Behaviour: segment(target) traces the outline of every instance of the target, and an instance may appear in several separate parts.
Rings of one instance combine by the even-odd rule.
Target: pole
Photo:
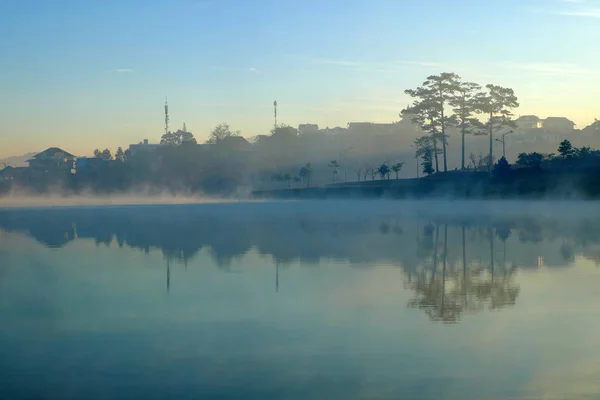
[[[419,179],[419,158],[418,156],[414,157],[416,158],[416,169],[417,179]]]
[[[346,152],[344,152],[344,161],[343,159],[344,165],[344,182],[347,183],[347,169],[346,156]]]

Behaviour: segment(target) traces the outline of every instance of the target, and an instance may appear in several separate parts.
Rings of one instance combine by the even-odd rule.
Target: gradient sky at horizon
[[[410,101],[402,91],[418,86],[428,74],[454,71],[467,80],[513,87],[522,105],[514,113],[569,117],[582,128],[598,117],[597,103],[600,92],[600,55],[592,46],[600,41],[600,0],[466,0],[458,1],[344,0],[110,0],[89,2],[76,0],[4,0],[0,2],[0,116],[2,123],[1,157],[57,146],[79,155],[88,155],[95,148],[126,146],[146,138],[157,143],[164,128],[163,104],[168,95],[172,128],[181,127],[184,121],[199,140],[205,140],[213,126],[226,121],[246,137],[267,133],[273,124],[273,99],[279,102],[279,121],[286,124],[316,123],[323,127],[343,126],[350,121],[392,122],[399,119],[398,114]]]

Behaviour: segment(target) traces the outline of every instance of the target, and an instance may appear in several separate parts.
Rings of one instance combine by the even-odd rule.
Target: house
[[[151,153],[165,145],[159,144],[149,144],[148,139],[144,139],[142,143],[134,144],[129,145],[129,152],[130,156],[134,157],[140,154],[146,154]]]
[[[319,130],[319,132],[326,136],[335,136],[343,134],[346,134],[348,131],[348,129],[340,127],[336,127],[332,128],[327,127],[324,129]]]
[[[317,134],[319,130],[319,128],[317,124],[300,124],[298,127],[298,131],[300,135],[313,134]]]
[[[57,147],[51,147],[42,152],[35,155],[31,159],[27,160],[30,171],[45,172],[70,172],[74,169],[76,157],[73,155]]]
[[[28,167],[14,167],[9,165],[4,168],[5,169],[0,170],[0,180],[12,180],[25,177],[28,171]]]
[[[538,117],[534,115],[526,115],[518,117],[515,121],[518,130],[522,130],[537,129],[542,128],[543,124],[542,120]]]
[[[575,128],[575,123],[572,121],[564,117],[547,117],[543,122],[543,127],[545,130],[557,133],[572,133]]]
[[[250,142],[243,137],[239,136],[228,136],[218,141],[215,146],[221,150],[238,152],[239,151],[248,151],[252,150],[253,146]]]
[[[383,123],[361,122],[349,122],[348,125],[348,132],[352,134],[361,134],[376,135],[380,134],[383,135],[393,133],[397,131],[397,124],[393,123]]]
[[[93,170],[100,167],[106,163],[104,159],[97,157],[81,157],[76,160],[75,164],[75,168],[77,172]]]

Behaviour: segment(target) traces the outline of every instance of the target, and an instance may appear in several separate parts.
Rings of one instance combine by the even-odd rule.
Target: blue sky
[[[0,115],[3,122],[0,156],[19,154],[55,145],[80,155],[89,154],[96,147],[116,148],[148,138],[157,142],[163,129],[163,102],[168,95],[173,128],[186,124],[200,140],[206,138],[211,128],[224,120],[247,136],[266,133],[272,125],[272,101],[278,99],[280,121],[293,125],[309,122],[331,127],[353,121],[394,121],[409,101],[402,91],[419,85],[428,74],[448,71],[482,84],[491,83],[514,88],[522,106],[515,113],[571,117],[581,128],[598,117],[597,100],[600,89],[600,55],[593,46],[600,41],[600,0],[403,1],[399,0],[143,0],[80,1],[76,0],[4,0],[0,2]]]

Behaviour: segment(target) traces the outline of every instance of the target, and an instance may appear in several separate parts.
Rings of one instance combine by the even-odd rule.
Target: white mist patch
[[[133,194],[129,195],[125,194],[100,196],[96,195],[84,195],[64,196],[63,195],[11,195],[0,198],[0,208],[28,208],[51,207],[103,206],[140,205],[194,204],[236,202],[241,200],[229,199],[214,198],[203,196],[161,194],[149,195]]]

